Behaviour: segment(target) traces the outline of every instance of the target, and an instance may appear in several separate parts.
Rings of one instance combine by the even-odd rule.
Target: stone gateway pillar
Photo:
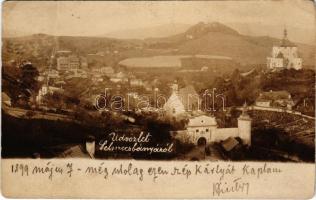
[[[238,119],[238,133],[239,137],[243,140],[243,143],[249,146],[251,145],[251,124],[252,120],[248,114],[247,111],[247,106],[245,103],[243,109],[242,113]]]

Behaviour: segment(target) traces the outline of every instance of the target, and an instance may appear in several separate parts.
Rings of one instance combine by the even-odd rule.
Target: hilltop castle
[[[271,57],[267,57],[267,68],[271,70],[293,69],[294,69],[298,70],[302,68],[302,59],[298,57],[297,48],[297,46],[288,40],[287,35],[287,31],[288,30],[284,29],[284,36],[279,46],[273,46],[272,50],[272,54]]]

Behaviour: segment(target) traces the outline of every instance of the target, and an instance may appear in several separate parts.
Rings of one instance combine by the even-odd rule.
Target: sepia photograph
[[[270,162],[315,164],[315,6],[312,1],[281,1],[3,1],[2,6],[2,38],[1,139],[1,159],[41,160],[46,159],[79,159],[83,162],[112,160],[170,162],[178,161],[199,162]]]

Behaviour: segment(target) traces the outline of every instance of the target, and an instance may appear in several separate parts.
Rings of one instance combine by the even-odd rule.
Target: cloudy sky
[[[275,37],[282,36],[283,27],[289,28],[289,37],[295,41],[310,43],[314,41],[315,31],[315,9],[312,1],[286,0],[284,1],[196,1],[191,2],[187,1],[176,1],[134,2],[136,1],[124,2],[58,2],[54,1],[50,2],[7,2],[3,3],[2,16],[3,14],[3,36],[15,36],[26,35],[36,33],[41,33],[61,35],[99,36],[111,32],[139,28],[152,27],[167,24],[194,24],[201,21],[206,22],[210,22],[217,21],[228,25],[245,34],[256,35],[270,35]]]

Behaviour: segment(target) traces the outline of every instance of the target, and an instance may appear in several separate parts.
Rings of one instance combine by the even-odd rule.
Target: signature
[[[221,182],[221,181],[213,183],[213,196],[218,196],[229,193],[243,193],[247,195],[248,195],[250,184],[249,182],[242,182],[241,178],[238,178],[229,183],[229,182],[224,181],[226,182]]]

